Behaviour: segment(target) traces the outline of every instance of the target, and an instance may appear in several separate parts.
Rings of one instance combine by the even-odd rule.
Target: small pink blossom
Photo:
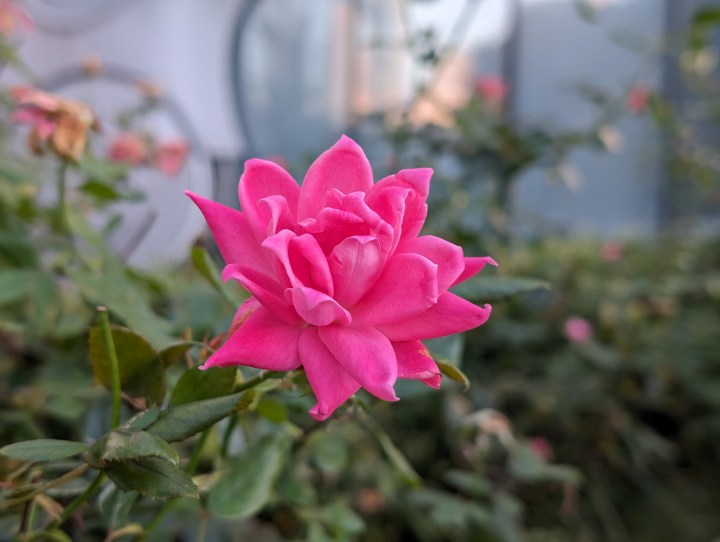
[[[608,241],[602,245],[601,252],[601,259],[606,262],[615,262],[621,259],[623,255],[624,249],[623,243],[614,241]]]
[[[499,105],[504,101],[509,89],[508,85],[502,77],[496,76],[484,76],[477,80],[475,84],[475,90],[482,100],[492,105]]]
[[[651,94],[650,90],[646,87],[641,85],[638,85],[631,88],[628,93],[626,99],[626,107],[632,114],[641,114],[646,110]]]
[[[25,10],[14,0],[0,0],[0,34],[9,37],[24,32],[33,30],[35,27],[33,20]]]
[[[394,388],[397,378],[419,380],[436,389],[442,384],[440,370],[421,341],[465,331],[486,323],[491,311],[490,304],[480,308],[447,290],[473,276],[488,264],[497,265],[490,257],[465,257],[461,248],[433,235],[418,236],[427,215],[426,201],[432,169],[406,169],[374,183],[370,165],[361,148],[344,135],[334,146],[314,160],[300,187],[284,169],[270,161],[255,159],[247,161],[239,185],[240,212],[187,192],[203,213],[226,262],[222,278],[236,280],[253,295],[238,309],[237,325],[226,342],[201,367],[244,365],[268,370],[287,371],[303,368],[317,401],[309,414],[322,421],[362,387],[382,400],[397,401]]]
[[[189,155],[190,147],[186,141],[178,139],[173,141],[166,142],[158,146],[155,152],[154,161],[156,167],[167,176],[173,177],[178,175],[184,166]]]
[[[564,332],[565,336],[569,341],[577,343],[586,343],[592,339],[594,331],[592,326],[586,319],[579,317],[574,317],[567,319],[564,325]]]
[[[544,461],[548,461],[553,458],[554,453],[553,449],[550,443],[543,437],[533,437],[529,439],[529,443],[531,451],[539,458]]]
[[[129,133],[125,133],[117,136],[112,142],[108,150],[108,157],[110,161],[134,165],[138,165],[142,163],[147,159],[148,153],[147,145],[143,138],[135,134]]]

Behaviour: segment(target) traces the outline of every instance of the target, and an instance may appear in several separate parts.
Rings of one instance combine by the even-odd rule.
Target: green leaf
[[[86,269],[73,272],[70,276],[77,284],[85,298],[94,305],[104,305],[115,315],[121,318],[130,328],[142,330],[145,337],[155,348],[162,348],[172,342],[170,335],[172,324],[151,311],[147,301],[143,296],[137,284],[132,281],[123,270],[123,265],[111,257],[106,255],[102,268],[96,272],[92,272]]]
[[[160,350],[159,355],[161,360],[166,368],[180,361],[185,354],[196,345],[191,342],[179,342],[171,344]]]
[[[104,435],[93,444],[88,450],[85,457],[86,461],[91,467],[101,470],[109,468],[113,462],[143,459],[150,457],[160,458],[169,462],[176,466],[179,464],[179,456],[175,449],[163,440],[147,432],[141,431],[133,431],[122,429],[116,429]]]
[[[263,508],[271,496],[271,492],[282,469],[290,443],[289,437],[285,434],[276,434],[265,437],[248,448],[243,454],[232,459],[229,463],[229,470],[210,491],[208,504],[211,511],[220,518],[244,519],[254,515]]]
[[[482,302],[491,302],[522,294],[526,294],[540,290],[547,290],[551,287],[547,282],[535,279],[515,277],[485,277],[467,281],[454,288],[453,293],[465,298]]]
[[[470,382],[468,378],[459,368],[452,365],[443,361],[435,360],[442,374],[446,376],[452,380],[462,384],[463,388],[463,392],[468,390],[470,386]]]
[[[81,442],[51,439],[38,439],[11,444],[0,448],[0,454],[19,460],[26,461],[51,461],[74,456],[79,454],[88,449],[89,445]]]
[[[330,532],[337,536],[332,538],[348,539],[352,539],[364,531],[366,527],[364,520],[353,510],[347,504],[340,501],[335,501],[318,512],[318,516],[323,523],[329,528]]]
[[[228,416],[237,410],[243,397],[246,392],[240,392],[231,395],[184,404],[168,408],[161,413],[157,421],[150,425],[146,430],[168,442],[180,441],[208,428],[218,421]]]
[[[232,393],[237,372],[236,367],[214,367],[206,370],[201,370],[194,368],[186,370],[178,381],[172,393],[169,403],[170,407],[228,395]]]
[[[124,424],[122,428],[133,430],[144,430],[157,420],[161,411],[155,404],[148,409],[138,413]]]
[[[480,474],[458,470],[450,470],[445,473],[444,478],[446,482],[461,491],[474,498],[479,499],[486,497],[492,493],[492,485],[484,478]]]
[[[26,297],[35,279],[35,273],[26,269],[7,269],[0,272],[0,306],[15,302]]]
[[[559,465],[552,465],[547,463],[535,454],[531,447],[523,443],[519,443],[513,449],[509,464],[510,473],[519,480],[528,482],[541,481],[553,481],[578,485],[581,480],[581,476],[578,470],[572,467]]]
[[[154,457],[149,457],[141,459],[128,461],[119,461],[111,463],[104,471],[109,478],[123,491],[135,491],[143,495],[157,499],[166,499],[180,497],[199,498],[198,490],[189,474],[181,470],[172,463],[166,460]]]
[[[165,378],[164,367],[152,345],[141,336],[126,328],[112,325],[112,334],[118,358],[122,391],[132,397],[147,398],[150,403],[159,403],[164,399],[165,391]],[[106,387],[110,390],[111,384],[110,364],[102,335],[102,330],[98,327],[91,328],[89,343],[91,364],[96,378]]]
[[[90,180],[105,184],[111,184],[126,176],[130,167],[126,164],[112,162],[96,158],[89,155],[85,154],[81,160],[77,164],[78,169],[87,176]]]
[[[98,507],[107,525],[109,530],[117,529],[129,523],[132,509],[139,496],[138,493],[131,491],[126,492],[121,490],[116,486],[108,483],[101,492],[98,498]]]
[[[230,304],[234,306],[239,306],[241,300],[233,298],[230,294],[227,286],[223,283],[220,273],[208,252],[203,247],[193,247],[191,251],[191,260],[194,266],[213,288]]]
[[[318,468],[326,473],[337,474],[343,471],[349,460],[349,456],[346,441],[329,431],[322,431],[310,436],[307,447],[312,455],[313,461]]]
[[[0,232],[0,258],[7,260],[10,263],[19,267],[36,267],[38,264],[38,255],[32,243],[28,240],[18,234],[6,232]]]

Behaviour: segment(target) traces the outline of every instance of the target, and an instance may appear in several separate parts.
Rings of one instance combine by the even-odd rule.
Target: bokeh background
[[[70,275],[85,300],[107,303],[128,325],[178,335],[187,328],[199,339],[226,330],[232,314],[207,285],[194,279],[187,260],[193,245],[215,250],[199,213],[182,194],[185,188],[237,207],[236,188],[244,159],[260,156],[281,163],[300,181],[311,160],[345,132],[364,146],[378,179],[403,167],[432,166],[435,170],[426,231],[462,244],[467,254],[492,255],[501,266],[462,291],[467,298],[495,305],[492,321],[478,330],[430,344],[432,353],[463,370],[472,383],[467,391],[448,381],[441,394],[411,386],[401,389],[403,402],[375,411],[375,418],[426,483],[410,488],[379,461],[361,427],[336,421],[293,458],[268,504],[254,517],[234,522],[209,520],[208,540],[277,540],[720,541],[720,334],[720,186],[718,57],[720,2],[699,0],[27,0],[21,3],[35,27],[9,36],[0,86],[28,84],[88,103],[103,124],[91,147],[109,162],[80,168],[100,184],[82,190],[102,205],[82,209],[90,227],[103,234],[125,275],[100,282]],[[96,396],[79,385],[90,383],[89,370],[76,359],[91,312],[69,304],[61,326],[39,308],[62,302],[69,278],[54,278],[51,297],[26,299],[0,293],[0,379],[0,437],[7,442],[38,435],[64,436],[97,433]],[[186,146],[179,168],[142,167],[108,170],[125,159],[111,151],[120,136],[133,131]],[[192,540],[203,509],[189,505],[158,527],[156,540]],[[272,423],[301,416],[304,403],[271,394],[257,415]],[[15,160],[2,175],[6,214],[32,222],[13,189]],[[31,194],[41,204],[56,197],[41,179],[55,174],[46,160],[34,160]],[[2,139],[7,157],[23,148],[26,132],[5,122]],[[2,241],[0,264],[18,268],[16,252]],[[122,176],[124,189],[113,193],[106,186]],[[1,241],[17,233],[6,219]],[[105,516],[96,532],[110,530]]]

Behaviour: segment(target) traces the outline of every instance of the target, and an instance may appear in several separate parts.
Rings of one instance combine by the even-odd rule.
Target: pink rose
[[[475,85],[475,90],[485,102],[494,105],[499,105],[504,101],[509,89],[508,86],[503,78],[498,76],[484,76],[477,81]]]
[[[22,32],[33,30],[35,26],[33,20],[23,8],[15,0],[0,0],[0,34],[9,37]]]
[[[620,260],[623,254],[624,249],[624,245],[619,242],[608,241],[602,245],[601,252],[601,257],[603,261],[610,262],[614,262]]]
[[[189,154],[190,146],[186,141],[178,139],[178,140],[169,141],[158,146],[155,152],[154,161],[156,168],[166,175],[173,177],[178,175],[184,166]]]
[[[569,341],[577,343],[585,343],[591,340],[593,336],[593,327],[586,319],[578,317],[574,317],[567,319],[564,325],[564,332],[565,336]]]
[[[626,107],[631,113],[638,114],[642,114],[647,107],[651,93],[647,87],[641,85],[637,85],[630,89],[626,98]]]
[[[126,133],[118,135],[112,142],[108,151],[108,157],[110,161],[124,163],[132,165],[138,165],[144,162],[147,158],[148,153],[146,143],[142,138],[135,134]]]
[[[481,308],[447,291],[450,287],[475,275],[487,264],[497,265],[491,258],[465,258],[461,248],[435,236],[418,236],[427,215],[426,201],[432,169],[405,169],[374,184],[371,168],[360,146],[345,136],[313,162],[300,187],[284,169],[269,161],[255,159],[247,161],[239,186],[241,212],[187,192],[203,213],[226,262],[222,278],[238,280],[253,296],[240,307],[235,322],[242,322],[202,367],[244,365],[269,370],[287,371],[303,368],[318,402],[309,413],[321,421],[362,387],[382,400],[397,401],[393,386],[398,378],[419,380],[436,389],[441,383],[440,371],[421,341],[469,330],[484,323],[492,312],[489,304]]]

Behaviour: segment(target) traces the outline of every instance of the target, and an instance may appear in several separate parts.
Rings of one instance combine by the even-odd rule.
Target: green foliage
[[[22,461],[52,461],[71,457],[79,454],[85,451],[89,446],[83,443],[56,439],[37,439],[7,445],[0,448],[0,454]]]

